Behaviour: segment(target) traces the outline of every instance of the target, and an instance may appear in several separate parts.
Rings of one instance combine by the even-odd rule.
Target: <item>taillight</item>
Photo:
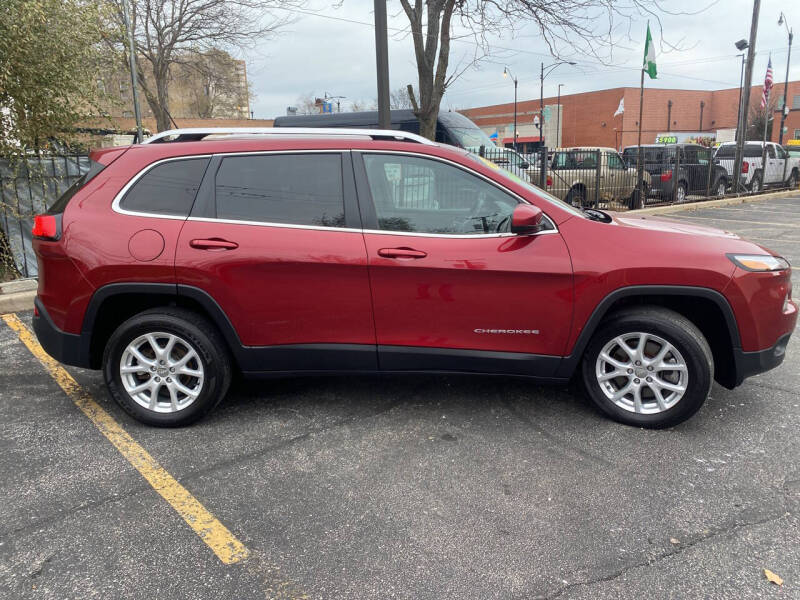
[[[745,161],[743,161],[742,166],[742,173],[746,174],[747,173],[749,172],[749,162]]]
[[[551,187],[553,183],[552,178],[551,176],[547,176],[546,181],[546,185],[547,187]]]
[[[53,240],[57,240],[60,236],[59,218],[55,215],[50,215],[44,214],[35,216],[32,231],[32,236],[39,238]]]
[[[667,170],[663,172],[662,172],[660,176],[660,179],[663,183],[672,179],[672,170]]]

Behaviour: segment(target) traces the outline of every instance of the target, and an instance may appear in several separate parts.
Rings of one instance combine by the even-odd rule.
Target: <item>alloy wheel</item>
[[[137,404],[151,411],[159,413],[173,413],[183,410],[192,404],[202,392],[205,378],[203,365],[197,352],[185,339],[170,333],[155,332],[142,335],[130,342],[122,353],[119,368],[120,376],[124,389]]]
[[[640,414],[654,414],[664,412],[675,406],[686,393],[689,377],[686,361],[675,346],[663,338],[645,332],[635,332],[615,337],[604,346],[598,356],[595,367],[596,380],[605,396],[619,407],[627,411]]]

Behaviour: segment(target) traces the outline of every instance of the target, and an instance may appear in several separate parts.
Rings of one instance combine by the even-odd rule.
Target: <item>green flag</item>
[[[646,71],[651,79],[657,79],[657,73],[655,57],[655,51],[653,46],[653,42],[648,22],[644,57],[643,66],[643,70]]]

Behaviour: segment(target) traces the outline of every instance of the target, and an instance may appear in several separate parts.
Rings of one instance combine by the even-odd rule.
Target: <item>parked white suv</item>
[[[796,188],[800,179],[800,157],[792,157],[778,144],[771,142],[766,142],[766,154],[764,150],[765,142],[747,141],[744,146],[742,169],[740,176],[740,181],[745,188],[757,193],[767,186],[778,186],[792,188]],[[713,161],[724,168],[730,176],[734,170],[736,147],[736,142],[725,142],[719,146]],[[766,165],[762,165],[762,158],[765,153],[766,158]]]

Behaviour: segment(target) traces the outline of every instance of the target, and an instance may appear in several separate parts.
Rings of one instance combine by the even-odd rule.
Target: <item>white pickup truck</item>
[[[762,165],[762,155],[764,155],[764,142],[747,141],[744,146],[742,169],[740,180],[744,187],[753,192],[758,192],[768,186],[775,186],[797,188],[800,177],[800,157],[792,157],[778,144],[771,142],[766,142],[766,165]],[[736,142],[725,142],[719,146],[714,157],[714,162],[726,169],[729,175],[733,172],[736,149]]]

